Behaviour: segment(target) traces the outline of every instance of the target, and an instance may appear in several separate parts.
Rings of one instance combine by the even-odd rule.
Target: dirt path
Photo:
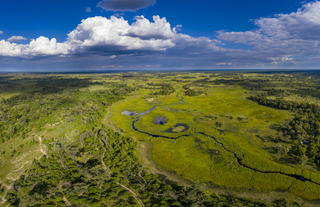
[[[116,183],[126,190],[131,193],[138,203],[140,207],[144,207],[144,205],[142,201],[140,200],[138,196],[134,191],[127,187],[119,183]]]
[[[44,156],[47,156],[47,153],[43,146],[42,139],[42,137],[38,136],[39,143],[40,151]]]
[[[6,203],[7,200],[3,197],[1,197],[0,205],[2,206],[5,202]]]
[[[12,187],[12,183],[14,183],[20,176],[24,171],[26,167],[27,166],[31,164],[31,161],[26,161],[22,163],[19,163],[23,161],[27,155],[27,154],[20,156],[13,164],[17,167],[11,171],[6,177],[7,180],[10,181],[11,184],[9,185],[5,184],[1,184],[5,187],[5,191],[1,197],[0,195],[0,206],[3,206],[4,202],[5,204],[7,200],[6,199],[7,191],[11,189]],[[47,153],[44,145],[42,141],[42,137],[40,136],[38,136],[39,146],[39,151],[40,151],[42,155],[39,159],[43,156],[47,156]]]
[[[68,207],[71,207],[72,205],[69,201],[65,196],[63,196],[63,200]]]
[[[2,187],[3,185],[5,189],[5,193],[3,193],[3,195],[1,197],[0,206],[4,206],[2,205],[4,204],[7,202],[6,195],[7,195],[7,191],[11,189],[12,185],[2,184]],[[8,206],[10,205],[5,205]]]
[[[107,151],[106,152],[107,145],[106,141],[102,139],[99,139],[99,140],[103,146],[103,152],[101,156],[101,162],[105,171],[110,178],[111,175],[110,170],[105,163],[104,159],[106,155]]]

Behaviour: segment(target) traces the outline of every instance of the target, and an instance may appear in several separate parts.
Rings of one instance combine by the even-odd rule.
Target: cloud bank
[[[303,59],[312,58],[319,59],[320,55],[320,1],[315,2],[306,4],[296,12],[288,14],[280,14],[270,18],[262,18],[255,20],[256,30],[240,32],[219,32],[217,37],[221,40],[248,45],[252,47],[252,52],[257,56],[259,54],[264,56],[274,63],[279,63],[279,61],[273,61],[278,58],[282,63],[287,62],[291,62],[296,58],[305,58]]]
[[[161,18],[158,16],[154,16],[152,22],[142,16],[137,16],[134,23],[130,24],[124,19],[120,17],[116,17],[112,16],[111,18],[99,17],[94,17],[83,20],[77,27],[67,35],[68,37],[66,41],[60,43],[54,38],[41,37],[34,39],[28,44],[21,44],[13,43],[17,40],[21,40],[24,38],[20,36],[14,36],[6,40],[0,40],[0,56],[24,57],[45,56],[55,55],[60,56],[65,56],[88,52],[89,51],[103,52],[107,51],[110,53],[137,51],[164,51],[175,46],[174,39],[177,34],[165,18]]]
[[[134,11],[151,6],[152,5],[157,1],[155,0],[102,0],[102,1],[98,3],[98,7],[102,8],[108,11]]]
[[[279,14],[272,17],[258,19],[254,21],[256,29],[241,32],[235,31],[231,32],[219,31],[216,38],[200,37],[194,37],[182,33],[165,19],[154,15],[152,21],[142,16],[137,16],[132,24],[121,17],[94,17],[85,19],[73,30],[68,34],[65,42],[58,42],[55,38],[41,37],[31,40],[28,44],[16,43],[17,37],[6,40],[0,40],[0,59],[3,67],[8,67],[13,65],[22,66],[30,65],[41,68],[52,61],[55,67],[97,69],[136,68],[140,69],[149,68],[194,68],[198,69],[203,68],[316,68],[320,66],[320,1],[306,4],[296,11],[288,14]],[[20,58],[24,60],[19,62]]]

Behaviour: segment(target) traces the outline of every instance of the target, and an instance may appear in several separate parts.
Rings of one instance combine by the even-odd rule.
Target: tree
[[[288,152],[289,157],[290,157],[292,162],[295,163],[299,163],[300,165],[303,161],[305,157],[306,151],[306,149],[299,143],[294,145],[293,145]]]

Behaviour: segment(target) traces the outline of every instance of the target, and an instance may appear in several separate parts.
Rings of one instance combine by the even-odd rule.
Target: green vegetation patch
[[[66,75],[59,74],[45,75],[0,75],[0,205],[19,206],[251,206],[257,207],[312,206],[319,206],[320,178],[319,168],[320,164],[320,130],[318,96],[319,76],[313,74],[279,73],[213,73],[141,73]],[[151,150],[137,151],[143,143],[148,145]]]
[[[270,81],[275,77],[278,81],[278,76],[258,76],[252,75],[247,80],[235,81],[233,76],[227,81],[222,77],[209,79],[191,80],[202,86],[204,92],[200,95],[185,94],[184,90],[192,88],[190,83],[187,87],[179,82],[174,84],[176,93],[168,95],[158,95],[152,97],[152,103],[145,98],[147,94],[142,90],[134,96],[113,105],[110,111],[112,124],[128,135],[133,136],[139,139],[147,140],[152,143],[152,160],[161,168],[173,172],[177,175],[196,183],[205,183],[214,188],[218,187],[235,191],[251,191],[264,193],[273,192],[287,192],[293,195],[309,200],[318,200],[319,184],[320,175],[316,170],[286,163],[277,159],[275,154],[267,150],[276,144],[264,138],[278,136],[278,131],[272,127],[292,118],[292,112],[276,109],[261,105],[248,99],[250,95],[259,91],[251,91],[256,86],[261,91],[265,86],[269,92],[271,86],[282,82]],[[134,118],[122,115],[117,112],[129,108],[133,111],[143,112],[153,108],[151,112]],[[158,117],[165,117],[166,122],[160,125],[153,122]],[[278,144],[279,149],[288,150],[288,143]],[[293,80],[291,76],[281,76],[281,79]],[[178,126],[180,122],[189,127],[185,132],[185,126]],[[252,78],[260,79],[252,82]],[[134,129],[132,124],[134,120]]]

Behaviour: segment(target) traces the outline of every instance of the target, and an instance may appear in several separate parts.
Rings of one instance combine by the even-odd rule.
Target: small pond
[[[154,124],[163,125],[167,123],[167,119],[166,118],[161,116],[157,116],[157,118],[156,116],[153,122]]]

